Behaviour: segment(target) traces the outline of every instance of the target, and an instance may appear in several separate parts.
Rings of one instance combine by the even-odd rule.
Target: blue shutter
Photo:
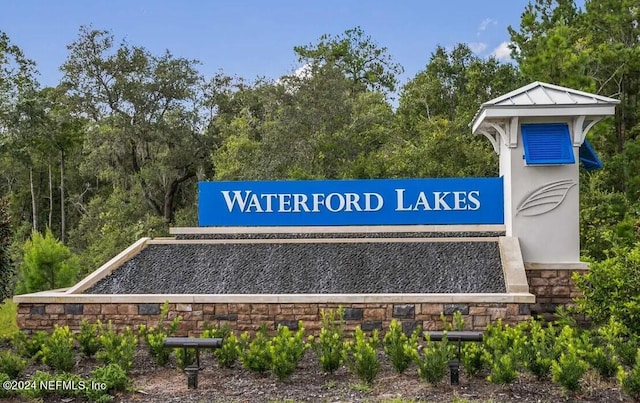
[[[593,149],[589,142],[585,139],[579,150],[579,159],[582,164],[587,171],[591,171],[600,169],[604,166]]]
[[[554,123],[548,124],[525,124],[521,125],[525,160],[528,165],[548,165],[571,164],[575,163],[572,144],[569,131],[568,125]]]

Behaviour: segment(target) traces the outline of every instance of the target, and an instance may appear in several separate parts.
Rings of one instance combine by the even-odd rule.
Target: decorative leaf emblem
[[[572,187],[577,185],[576,181],[570,180],[562,180],[549,183],[532,192],[529,196],[524,199],[517,208],[516,215],[531,216],[541,215],[553,210],[559,206],[564,200],[568,192]]]

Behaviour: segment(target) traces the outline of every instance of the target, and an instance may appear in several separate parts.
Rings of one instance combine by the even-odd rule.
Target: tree
[[[321,36],[316,44],[294,47],[294,51],[298,56],[299,62],[303,63],[311,68],[312,75],[319,66],[327,65],[336,67],[345,74],[357,89],[367,89],[387,93],[395,91],[397,83],[397,76],[403,72],[402,66],[394,62],[388,53],[386,47],[380,47],[359,27],[346,30],[342,35],[332,36],[326,34]]]
[[[199,110],[202,79],[195,67],[196,61],[175,57],[168,51],[160,56],[153,55],[144,48],[123,43],[114,50],[113,37],[108,31],[93,30],[83,27],[77,40],[68,47],[70,53],[62,68],[72,96],[78,101],[78,113],[86,114],[94,123],[87,135],[85,168],[99,175],[100,179],[127,190],[139,184],[144,192],[144,200],[152,211],[170,223],[178,206],[183,188],[190,182],[195,189],[195,177],[209,153],[208,137],[203,136]]]
[[[50,230],[46,230],[44,237],[40,232],[33,232],[30,239],[26,241],[23,248],[24,256],[20,274],[21,278],[17,288],[17,293],[27,293],[59,288],[73,285],[76,280],[79,267],[77,257],[70,252],[69,248],[57,240],[53,235]]]
[[[5,199],[0,199],[0,301],[12,296],[13,286],[13,282],[15,275],[15,270],[10,257],[11,231],[12,232],[9,213],[8,210],[8,201]]]

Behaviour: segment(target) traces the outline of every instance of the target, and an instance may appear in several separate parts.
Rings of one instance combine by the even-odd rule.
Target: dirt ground
[[[139,349],[131,374],[136,391],[116,396],[115,402],[390,402],[416,401],[425,402],[511,402],[523,403],[562,402],[633,402],[615,383],[601,380],[597,375],[590,373],[584,378],[582,392],[569,395],[550,381],[539,381],[529,375],[522,375],[518,381],[508,386],[492,385],[485,380],[486,376],[468,379],[461,373],[460,386],[449,385],[449,375],[440,385],[432,386],[420,379],[412,366],[402,375],[395,374],[385,357],[381,356],[381,369],[372,387],[366,387],[344,367],[333,374],[322,373],[318,362],[312,352],[308,351],[291,378],[283,382],[278,381],[273,375],[267,374],[263,376],[244,369],[239,363],[229,369],[219,368],[210,352],[203,352],[197,389],[187,389],[186,374],[176,368],[173,358],[167,367],[158,367],[144,349]],[[76,369],[77,374],[87,375],[96,364],[93,360],[82,359]],[[48,370],[42,366],[31,366],[26,369],[23,379],[29,379],[36,370]],[[54,397],[44,401],[69,403],[77,400]],[[14,403],[27,401],[15,398]]]

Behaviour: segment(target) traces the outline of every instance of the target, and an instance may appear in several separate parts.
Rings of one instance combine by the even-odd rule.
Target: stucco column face
[[[507,235],[519,238],[524,263],[563,264],[577,264],[580,260],[579,205],[579,189],[580,149],[587,133],[601,118],[614,114],[618,100],[540,82],[535,82],[483,104],[471,123],[473,133],[481,134],[488,138],[499,157],[500,173],[504,182],[504,221]],[[563,157],[549,157],[556,151]],[[540,159],[536,160],[532,157],[537,151]],[[523,126],[527,131],[523,137]]]

